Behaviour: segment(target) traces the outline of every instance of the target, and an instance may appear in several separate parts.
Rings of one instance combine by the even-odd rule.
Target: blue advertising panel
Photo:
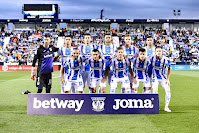
[[[28,94],[28,99],[27,114],[32,115],[36,114],[41,115],[62,114],[159,114],[159,99],[158,94]]]
[[[171,65],[172,70],[199,70],[199,65]]]

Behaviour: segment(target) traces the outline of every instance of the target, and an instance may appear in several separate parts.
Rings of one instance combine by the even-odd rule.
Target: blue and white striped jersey
[[[147,73],[148,69],[148,68],[150,64],[150,59],[146,57],[145,60],[146,61],[140,61],[139,57],[135,58],[131,60],[133,69],[134,71],[133,70],[134,74],[134,76],[137,80],[138,79],[148,80],[148,71]]]
[[[103,57],[103,58],[107,60],[105,64],[105,69],[109,64],[109,60],[115,56],[116,54],[117,46],[112,44],[111,44],[108,46],[104,44],[101,44],[98,48],[98,49]]]
[[[80,71],[83,63],[87,58],[83,56],[79,56],[78,59],[79,60],[74,60],[73,58],[69,58],[63,63],[63,67],[68,67],[69,69],[69,71],[67,77],[68,80],[78,80],[81,76]]]
[[[113,76],[116,78],[123,78],[123,77],[128,75],[128,73],[127,69],[130,65],[128,59],[123,59],[122,61],[118,61],[117,58],[112,58],[114,59],[111,59],[109,63],[109,67],[112,66],[113,70]]]
[[[162,79],[166,79],[166,73],[168,69],[169,68],[171,67],[171,63],[169,59],[167,57],[163,56],[162,59],[157,59],[157,58],[156,56],[152,56],[151,60],[152,68],[152,78],[155,79],[153,78]]]
[[[63,64],[67,59],[67,57],[68,59],[71,54],[73,49],[73,47],[70,48],[62,47],[60,48],[59,49],[57,53],[57,56],[61,56],[61,60],[62,66]],[[68,73],[68,68],[66,67],[64,72],[67,73]]]
[[[93,49],[97,49],[97,46],[94,44],[90,44],[90,46],[84,45],[86,44],[83,44],[79,46],[80,54],[82,56],[88,57],[91,56],[92,52]],[[90,71],[90,67],[88,63],[83,63],[82,69],[84,69],[81,71]]]
[[[91,70],[89,74],[90,74],[90,78],[102,78],[104,74],[104,69],[103,69],[105,64],[105,60],[101,58],[97,61],[96,61],[91,57],[86,60],[86,61],[90,66]]]
[[[150,58],[151,57],[155,55],[155,47],[151,48],[153,49],[147,49],[149,48],[145,47],[146,52],[146,56]]]
[[[139,49],[136,47],[132,45],[132,46],[128,48],[128,47],[123,46],[124,51],[124,55],[128,58],[131,59],[135,57],[137,55],[138,57],[139,53]]]

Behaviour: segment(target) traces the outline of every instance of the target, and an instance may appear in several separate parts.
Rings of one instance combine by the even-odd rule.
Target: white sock
[[[92,93],[92,89],[89,89],[89,93]]]
[[[156,89],[153,88],[153,92],[154,94],[158,94],[158,88]]]
[[[130,93],[132,91],[129,89],[125,89],[125,93]]]
[[[110,89],[110,93],[115,93],[115,89]]]
[[[121,93],[125,93],[125,88],[121,88]]]
[[[147,94],[151,93],[151,90],[145,90],[144,94],[145,93]]]
[[[132,93],[137,93],[139,91],[132,90]]]
[[[165,89],[165,107],[168,107],[169,105],[171,96],[170,89]]]

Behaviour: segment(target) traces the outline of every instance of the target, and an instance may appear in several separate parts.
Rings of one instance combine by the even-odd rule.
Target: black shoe
[[[31,93],[31,92],[27,90],[26,92],[22,92],[22,94],[26,94]]]

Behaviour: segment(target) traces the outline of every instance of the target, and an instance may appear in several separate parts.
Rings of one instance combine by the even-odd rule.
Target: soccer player
[[[167,57],[163,56],[163,49],[161,47],[157,47],[156,50],[156,55],[151,58],[152,70],[152,83],[153,93],[158,93],[158,86],[160,82],[162,86],[165,91],[165,106],[164,110],[167,112],[171,112],[171,111],[168,106],[169,106],[171,96],[170,89],[170,82],[169,80],[171,72],[171,66],[170,61]],[[167,75],[166,77],[166,73],[168,71]]]
[[[145,47],[146,53],[146,55],[149,59],[150,58],[155,55],[155,47],[153,45],[154,41],[152,37],[153,36],[147,36],[146,41],[147,46]],[[152,82],[151,78],[152,72],[152,70],[151,63],[148,68],[148,75],[150,79],[150,82]],[[143,86],[143,92],[145,92],[145,88]]]
[[[64,46],[60,48],[59,49],[57,53],[57,57],[56,55],[54,59],[55,60],[60,56],[61,56],[61,60],[62,64],[61,67],[63,67],[63,64],[71,54],[73,47],[71,47],[72,41],[71,36],[66,36],[64,42]],[[61,72],[60,70],[60,75],[61,89],[61,93],[64,93],[64,84],[62,84],[62,81]],[[68,69],[66,66],[63,72],[64,72],[64,78],[68,73]],[[75,91],[73,87],[72,89],[72,93],[75,93]]]
[[[97,46],[93,44],[91,44],[91,35],[89,34],[85,34],[84,37],[84,44],[83,44],[79,46],[80,54],[81,56],[90,57],[92,53],[92,50],[97,48]],[[89,64],[87,63],[83,63],[82,69],[81,72],[84,84],[85,87],[86,83],[87,82],[88,87],[90,84],[89,82],[90,80],[88,76],[89,76],[90,68]],[[92,92],[92,91],[89,87],[89,91]]]
[[[103,77],[103,70],[105,65],[105,61],[100,54],[98,50],[99,49],[94,49],[92,52],[92,57],[89,58],[85,61],[89,64],[91,68],[91,70],[89,74],[90,79],[90,83],[89,87],[90,86],[92,90],[92,93],[96,93],[97,82],[98,84],[99,82],[99,88],[100,88],[98,92],[101,93],[105,93],[106,82],[102,83],[101,81]]]
[[[45,35],[44,40],[44,45],[40,45],[40,47],[38,48],[33,60],[32,66],[31,79],[34,79],[34,68],[37,61],[38,60],[37,77],[36,83],[36,87],[38,87],[38,89],[37,93],[41,93],[44,86],[46,89],[46,93],[50,93],[51,89],[52,81],[53,63],[54,52],[57,52],[58,50],[58,48],[56,48],[52,45],[50,45],[51,40],[49,35]]]
[[[107,76],[111,65],[113,68],[113,74],[111,78],[111,82],[110,85],[111,83],[110,93],[115,93],[115,89],[117,88],[118,82],[121,82],[121,86],[123,86],[120,88],[125,88],[125,93],[129,93],[131,92],[130,87],[130,82],[128,76],[127,68],[129,68],[129,72],[130,72],[132,77],[133,77],[133,73],[129,63],[128,59],[124,58],[124,51],[122,47],[118,47],[117,50],[117,57],[112,59],[111,60],[108,67],[106,69],[105,75],[103,79],[102,78],[102,82],[105,82],[107,78]]]
[[[105,37],[105,44],[101,44],[98,48],[103,57],[106,61],[105,62],[105,71],[107,67],[108,66],[110,61],[109,60],[113,58],[116,54],[117,46],[112,44],[111,41],[112,43],[112,38],[111,34],[106,34]],[[108,74],[108,80],[109,88],[111,88],[110,85],[111,78],[113,71],[112,67],[111,67]]]
[[[132,59],[131,59],[134,70],[133,72],[135,76],[136,77],[132,77],[133,85],[133,91],[131,92],[136,93],[137,93],[140,83],[141,81],[143,85],[144,88],[145,86],[145,93],[151,93],[150,86],[151,88],[151,85],[149,77],[147,71],[150,64],[150,60],[146,57],[146,52],[144,48],[140,48],[139,51],[139,57]]]
[[[64,91],[65,93],[69,93],[69,92],[73,86],[79,93],[83,93],[83,88],[84,86],[82,76],[80,72],[83,62],[87,59],[86,58],[82,56],[78,56],[80,55],[80,53],[79,49],[75,48],[74,48],[72,52],[71,57],[66,60],[63,64],[63,67],[61,67],[62,85],[64,82]],[[69,71],[66,77],[65,78],[63,72],[65,67],[68,67]],[[68,80],[67,81],[67,82],[64,81]]]
[[[125,44],[125,46],[123,46],[124,51],[124,55],[130,60],[133,58],[138,57],[139,51],[139,49],[131,44],[132,40],[130,35],[128,33],[127,36],[126,34],[124,38]],[[131,91],[132,89],[132,78],[129,72],[128,74],[128,78],[129,76]],[[124,93],[124,88],[120,89],[122,90],[122,93]]]

